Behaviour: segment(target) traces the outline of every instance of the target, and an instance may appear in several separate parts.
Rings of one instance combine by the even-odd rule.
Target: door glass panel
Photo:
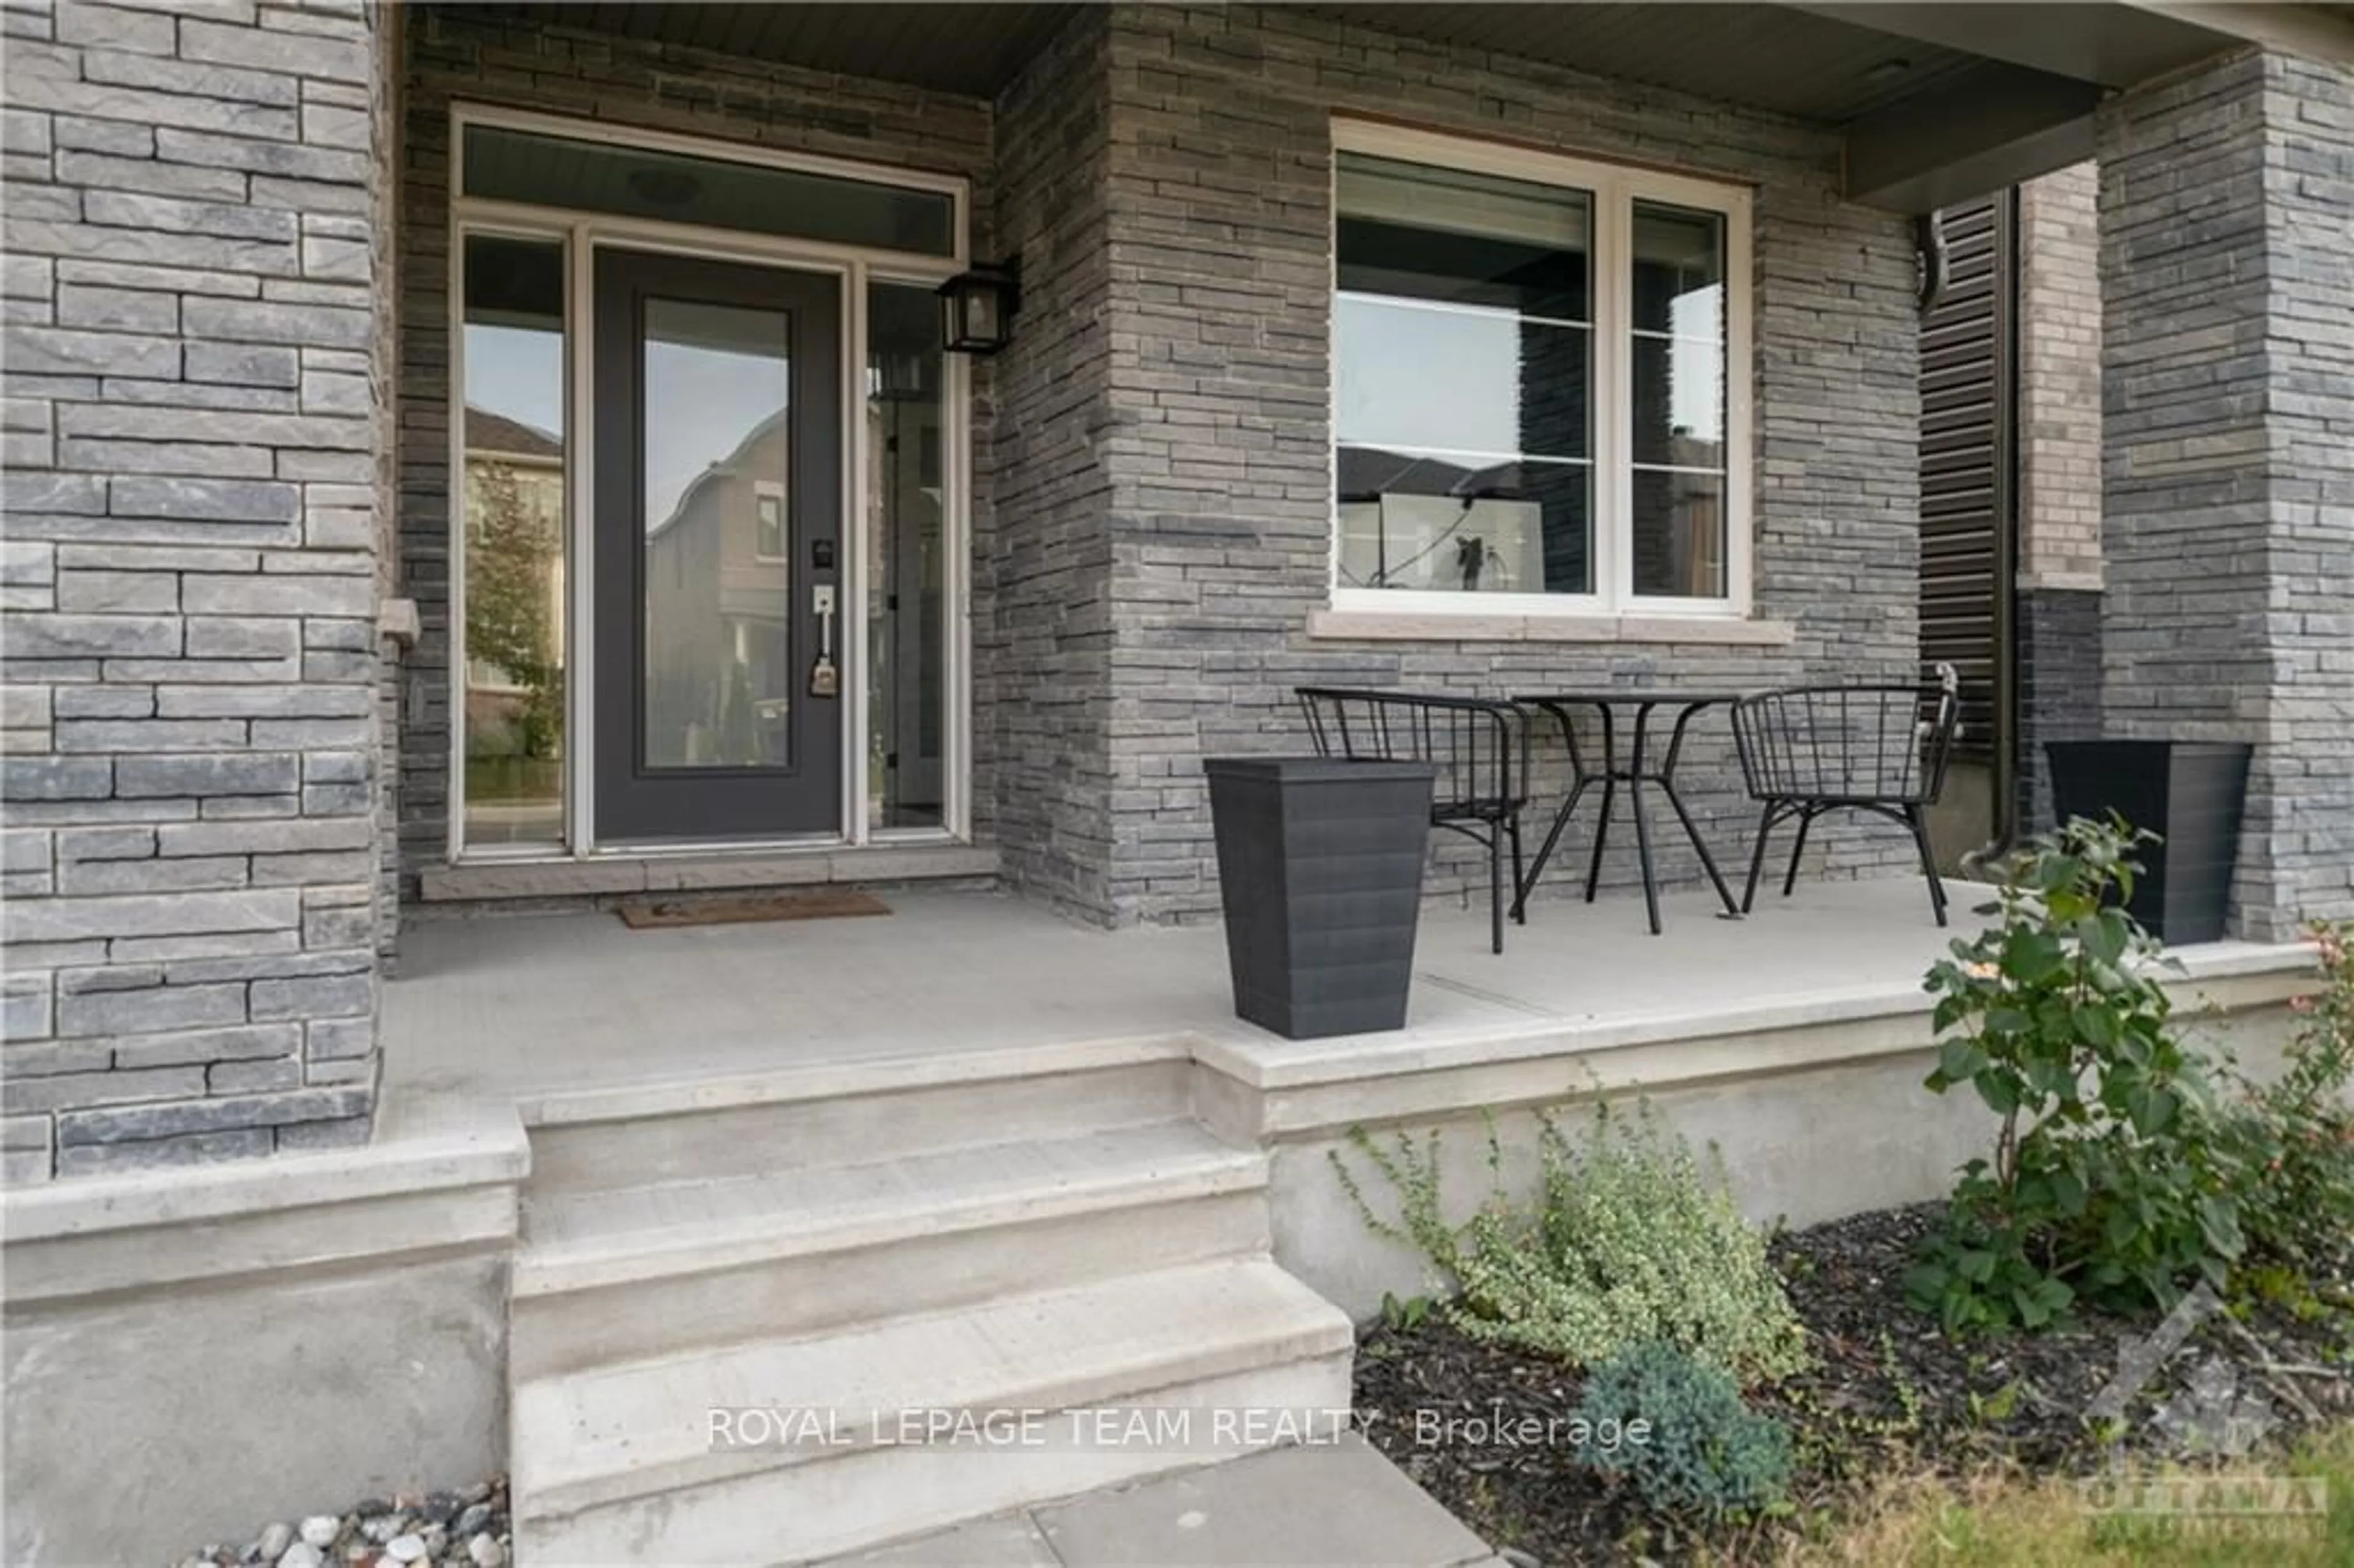
[[[782,312],[654,298],[645,302],[643,326],[643,617],[645,657],[641,762],[646,768],[790,766],[792,685],[790,318]]]
[[[938,299],[928,287],[879,283],[870,286],[866,399],[869,525],[867,531],[867,665],[870,736],[868,821],[876,828],[937,827],[944,821],[945,637],[943,393],[946,362]]]
[[[476,236],[464,240],[462,446],[463,568],[463,838],[469,847],[557,842],[564,837],[565,587],[565,268],[563,242]]]

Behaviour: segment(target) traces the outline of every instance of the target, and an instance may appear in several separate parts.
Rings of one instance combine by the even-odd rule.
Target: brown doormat
[[[754,895],[631,899],[620,905],[618,914],[633,929],[751,922],[814,919],[890,915],[888,906],[870,894],[852,889],[826,889]]]

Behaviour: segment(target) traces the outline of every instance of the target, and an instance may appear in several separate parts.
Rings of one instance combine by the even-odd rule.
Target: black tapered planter
[[[1246,1021],[1293,1039],[1402,1028],[1405,1022],[1430,821],[1435,769],[1426,764],[1312,758],[1251,758],[1206,760],[1235,1011]]]
[[[2055,815],[2062,822],[2075,815],[2103,821],[2113,810],[2133,826],[2158,833],[2163,842],[2142,846],[2136,856],[2146,867],[2125,907],[2142,927],[2174,945],[2217,940],[2223,935],[2253,747],[2249,744],[2130,740],[2048,742]]]

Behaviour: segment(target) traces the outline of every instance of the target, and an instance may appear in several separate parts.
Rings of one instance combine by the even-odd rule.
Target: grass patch
[[[2308,1436],[2286,1451],[2239,1461],[2223,1472],[2173,1467],[2133,1472],[2190,1483],[2251,1477],[2317,1481],[2327,1495],[2327,1513],[2317,1517],[2199,1514],[2175,1516],[2094,1511],[2095,1485],[2084,1481],[1988,1471],[1956,1486],[1930,1476],[1884,1485],[1825,1539],[1787,1543],[1777,1559],[1787,1568],[1894,1568],[1935,1564],[1941,1568],[2241,1568],[2256,1562],[2273,1568],[2338,1568],[2354,1561],[2354,1425],[2342,1425]]]
[[[510,801],[516,802],[555,801],[561,799],[562,759],[503,756],[468,758],[465,766],[467,798],[470,802]]]

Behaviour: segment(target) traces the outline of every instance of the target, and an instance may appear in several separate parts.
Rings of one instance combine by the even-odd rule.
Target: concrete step
[[[642,1188],[581,1191],[529,1200],[512,1284],[511,1380],[516,1382],[709,1344],[799,1334],[1112,1277],[1122,1273],[1268,1250],[1266,1157],[1229,1148],[1191,1121],[1167,1121],[1110,1130],[948,1149],[905,1158]]]
[[[895,1318],[826,1336],[767,1340],[522,1383],[512,1409],[514,1507],[520,1561],[528,1563],[778,1563],[807,1561],[1148,1475],[1236,1456],[1310,1429],[1329,1431],[1348,1405],[1352,1328],[1345,1316],[1265,1257],[1219,1260],[1002,1298],[953,1311]],[[993,1439],[911,1441],[927,1419],[950,1412],[1001,1413]]]
[[[1158,1040],[844,1064],[663,1088],[587,1091],[542,1098],[525,1108],[534,1147],[529,1194],[542,1198],[891,1159],[947,1149],[1056,1136],[1076,1128],[1111,1129],[1190,1116],[1190,1063],[1182,1048]]]
[[[1361,1437],[1350,1433],[1333,1442],[1288,1446],[967,1524],[825,1563],[824,1568],[1504,1568],[1479,1538]]]

